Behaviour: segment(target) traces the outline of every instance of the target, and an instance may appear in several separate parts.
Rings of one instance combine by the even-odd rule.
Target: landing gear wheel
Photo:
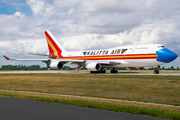
[[[109,72],[114,73],[118,73],[118,70],[114,70],[116,69],[114,68]]]
[[[106,70],[102,70],[101,73],[106,73]]]
[[[95,74],[99,73],[99,71],[90,71],[91,74]]]
[[[159,74],[159,70],[160,66],[159,64],[156,68],[155,66],[154,74]]]
[[[99,73],[106,73],[106,70],[100,70]]]
[[[154,74],[159,74],[159,70],[154,70]]]
[[[91,74],[95,74],[102,73],[106,73],[106,70],[101,70],[99,71],[90,71]]]
[[[155,68],[154,73],[155,74],[159,74],[159,71],[160,65],[159,65]]]

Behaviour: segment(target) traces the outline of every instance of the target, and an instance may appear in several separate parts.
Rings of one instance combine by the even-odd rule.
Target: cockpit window
[[[158,48],[165,48],[165,46],[158,46]]]

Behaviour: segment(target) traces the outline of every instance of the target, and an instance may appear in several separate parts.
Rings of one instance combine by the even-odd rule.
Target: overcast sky
[[[4,55],[15,58],[43,58],[40,57],[28,55],[25,53],[47,53],[48,51],[44,33],[47,30],[51,31],[58,40],[67,51],[90,49],[101,49],[120,46],[124,45],[151,44],[155,43],[162,44],[167,48],[175,52],[180,57],[180,0],[1,0],[0,5],[0,66],[2,65],[15,64],[13,65],[22,64],[27,65],[36,64],[40,64],[41,66],[45,66],[45,64],[40,62],[27,62],[7,61],[1,56]],[[172,65],[180,67],[180,59],[178,58],[173,62],[166,65],[165,67],[168,67]]]

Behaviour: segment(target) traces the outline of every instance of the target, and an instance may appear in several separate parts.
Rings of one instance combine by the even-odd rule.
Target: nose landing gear
[[[159,70],[160,66],[156,66],[158,67],[155,67],[154,74],[159,74]]]

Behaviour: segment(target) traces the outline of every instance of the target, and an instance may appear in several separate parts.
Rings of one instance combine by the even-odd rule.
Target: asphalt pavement
[[[140,115],[131,114],[125,113],[116,112],[104,110],[95,109],[82,107],[66,105],[50,103],[34,101],[20,99],[10,98],[0,97],[0,120],[166,120],[164,119],[158,118]]]

